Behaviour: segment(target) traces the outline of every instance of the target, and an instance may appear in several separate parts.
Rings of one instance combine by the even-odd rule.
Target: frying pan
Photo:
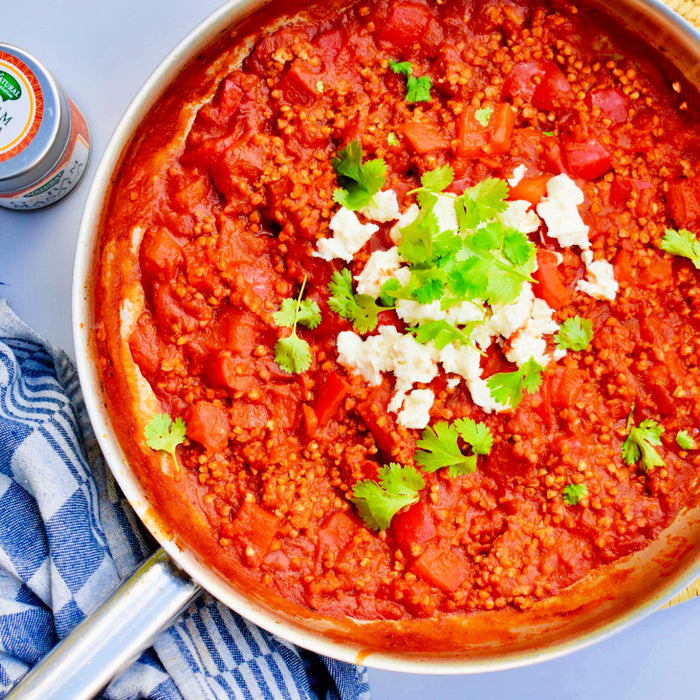
[[[266,0],[231,0],[188,35],[151,75],[122,118],[102,158],[88,196],[76,248],[72,313],[77,364],[87,408],[104,456],[125,496],[161,548],[95,613],[58,646],[8,697],[35,698],[85,698],[94,696],[204,590],[256,624],[300,646],[337,659],[397,672],[457,674],[499,670],[551,659],[607,638],[656,610],[700,575],[700,505],[685,509],[651,546],[585,578],[557,597],[537,603],[529,612],[491,611],[486,617],[449,618],[421,623],[416,651],[392,651],[391,638],[402,631],[400,622],[370,624],[349,620],[330,620],[280,609],[266,600],[253,598],[200,559],[181,536],[167,527],[134,474],[111,423],[102,392],[99,365],[95,360],[92,296],[94,267],[102,209],[124,152],[145,116],[193,57],[235,25],[270,2]],[[658,0],[590,0],[594,8],[636,31],[652,49],[664,55],[700,90],[700,33]],[[439,649],[430,641],[441,637],[460,641]]]

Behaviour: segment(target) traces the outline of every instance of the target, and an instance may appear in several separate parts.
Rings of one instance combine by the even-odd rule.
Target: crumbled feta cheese
[[[382,336],[376,335],[364,340],[352,331],[342,331],[337,338],[338,361],[346,367],[354,370],[367,380],[370,385],[379,385],[382,380],[382,373],[390,369],[388,357]]]
[[[543,336],[534,334],[527,326],[511,336],[505,348],[505,355],[507,359],[521,367],[531,359],[544,368],[549,364],[550,358],[546,351],[546,343]]]
[[[498,215],[501,222],[505,227],[515,229],[525,234],[532,233],[539,230],[541,223],[539,216],[531,208],[531,203],[526,200],[515,200],[508,203],[507,208]]]
[[[509,407],[498,402],[493,398],[485,380],[479,377],[466,380],[467,385],[469,389],[472,400],[483,409],[485,413],[509,411]]]
[[[421,429],[425,428],[428,424],[430,420],[430,410],[434,402],[435,397],[433,391],[429,389],[416,389],[407,394],[403,402],[403,408],[398,414],[398,423],[408,428]]]
[[[396,194],[393,190],[384,190],[376,193],[372,198],[371,203],[358,211],[368,219],[372,221],[383,223],[400,218],[400,212]]]
[[[478,351],[474,347],[467,345],[456,345],[453,343],[448,343],[440,352],[439,359],[444,369],[447,373],[456,374],[466,379],[477,378],[481,376],[481,372],[480,361],[481,357]]]
[[[481,302],[477,301],[463,301],[448,308],[446,314],[447,321],[452,324],[458,326],[462,326],[474,322],[480,322],[484,320],[485,310]]]
[[[590,246],[588,235],[589,228],[583,221],[576,207],[584,201],[583,193],[574,182],[565,174],[560,174],[550,179],[547,183],[547,196],[540,201],[536,208],[537,213],[546,223],[549,235],[557,239],[562,247],[566,247],[575,245],[584,249]]]
[[[513,171],[512,177],[507,179],[508,184],[512,188],[517,186],[526,174],[527,170],[526,166],[523,164],[519,164]]]
[[[585,280],[579,280],[575,288],[597,299],[604,300],[613,300],[618,290],[618,284],[615,279],[613,266],[606,260],[602,259],[594,261],[592,255],[591,251],[583,251],[582,257],[587,269],[587,276]]]
[[[376,385],[381,382],[383,372],[393,372],[396,379],[396,390],[405,392],[416,382],[429,383],[437,374],[436,351],[433,346],[419,344],[412,335],[399,333],[393,326],[381,326],[378,334],[371,336],[364,340],[351,331],[343,331],[338,335],[337,344],[339,362],[345,366],[356,371],[371,384]]]
[[[420,209],[417,204],[412,203],[400,217],[396,224],[391,228],[389,234],[391,239],[395,245],[400,245],[402,238],[400,229],[404,228],[410,224],[416,219],[420,212]]]
[[[435,301],[430,304],[422,304],[414,300],[406,299],[399,299],[396,304],[396,312],[399,318],[409,325],[414,326],[424,322],[430,321],[443,320],[447,318],[447,313],[440,308],[440,300]]]
[[[402,260],[398,253],[397,246],[384,251],[376,251],[370,255],[364,268],[355,278],[358,282],[356,291],[360,294],[367,294],[376,298],[380,295],[382,286],[386,281],[392,278],[397,278],[402,285],[407,283],[410,276],[410,270],[406,267],[402,268]]]
[[[318,256],[325,260],[329,261],[335,258],[341,258],[350,264],[355,253],[359,251],[369,239],[379,229],[374,223],[362,224],[353,211],[341,207],[332,218],[329,224],[331,230],[334,234],[334,238],[323,238],[318,241]]]
[[[508,305],[496,304],[492,305],[492,315],[488,322],[488,327],[494,335],[498,334],[505,338],[509,337],[517,330],[525,325],[530,316],[535,298],[531,284],[525,282],[517,299]]]
[[[440,231],[457,231],[459,228],[455,206],[455,198],[442,194],[438,194],[433,208],[433,212],[437,218],[438,226]]]

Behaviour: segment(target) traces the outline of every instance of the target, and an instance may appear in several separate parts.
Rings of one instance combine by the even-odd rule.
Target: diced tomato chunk
[[[279,529],[280,518],[253,502],[246,501],[241,506],[233,522],[229,524],[222,524],[222,534],[227,537],[237,537],[241,539],[246,548],[246,560],[252,564],[257,565],[262,561]]]
[[[228,444],[229,423],[227,411],[224,407],[201,399],[190,410],[187,419],[187,437],[201,444],[208,452],[219,452],[225,449]]]
[[[469,566],[466,560],[458,554],[448,545],[443,543],[431,542],[426,547],[424,551],[413,564],[412,570],[427,582],[445,591],[455,591],[469,576]]]
[[[336,372],[329,372],[320,382],[314,407],[317,417],[319,426],[323,426],[329,419],[333,417],[349,391],[349,386],[341,376]]]
[[[318,426],[318,418],[314,409],[308,404],[304,403],[302,406],[302,414],[304,422],[304,429],[307,438],[312,438]]]
[[[602,116],[609,119],[614,123],[619,123],[624,121],[628,118],[629,99],[625,94],[614,88],[609,88],[590,92],[586,94],[585,101],[589,109],[596,107],[600,109]]]
[[[539,109],[550,111],[566,106],[570,103],[573,93],[571,86],[563,73],[554,63],[546,61],[530,61],[517,63],[504,82],[503,91],[506,96],[519,97],[525,101],[530,102]]]
[[[304,62],[297,58],[292,63],[287,71],[278,83],[278,88],[284,96],[285,101],[291,104],[309,104],[315,100],[317,96],[317,84],[319,80],[319,76],[311,71],[309,67]]]
[[[634,270],[632,263],[631,255],[627,249],[623,248],[622,247],[616,256],[614,263],[614,275],[616,280],[620,283],[625,282],[629,284],[634,283]]]
[[[143,271],[149,275],[162,279],[171,278],[183,261],[183,255],[181,246],[167,230],[161,227],[154,227],[147,230],[144,235],[140,250],[140,261]]]
[[[538,283],[535,286],[535,292],[540,298],[544,299],[551,308],[557,310],[569,303],[569,296],[567,287],[564,284],[558,269],[557,255],[554,252],[543,249],[537,249],[537,261],[538,267],[533,274]]]
[[[551,386],[551,403],[558,408],[565,408],[574,404],[581,394],[586,378],[584,372],[574,367],[560,366],[555,369],[552,379]]]
[[[667,200],[671,211],[671,215],[677,227],[691,228],[700,224],[700,181],[696,179],[684,179],[671,181],[667,195]]]
[[[429,10],[424,6],[407,2],[396,2],[392,7],[384,23],[379,29],[377,36],[379,40],[388,42],[397,47],[404,47],[420,39],[427,30],[433,17]]]
[[[221,351],[207,361],[206,368],[206,375],[215,386],[227,388],[233,391],[247,391],[260,384],[260,380],[251,374],[252,366],[240,358],[231,355],[230,351]]]
[[[414,152],[421,154],[428,153],[438,150],[446,150],[450,144],[446,138],[436,125],[425,122],[409,121],[401,126],[400,130],[408,141]]]
[[[410,506],[407,510],[395,514],[391,522],[391,530],[403,552],[410,553],[411,545],[422,543],[432,539],[436,533],[435,525],[429,508],[424,502],[420,501]]]
[[[525,177],[521,179],[519,183],[509,190],[509,200],[525,200],[535,204],[539,203],[542,198],[546,195],[546,188],[547,184],[550,179],[550,175],[545,175],[534,177]]]
[[[358,529],[358,523],[343,511],[336,511],[327,517],[322,524],[319,533],[319,553],[329,550],[336,552],[340,552],[352,539]]]
[[[640,269],[639,282],[642,285],[649,285],[669,280],[673,277],[673,263],[672,258],[659,256],[647,267]]]
[[[380,450],[386,455],[390,455],[391,451],[394,446],[394,439],[391,434],[395,429],[395,424],[388,414],[383,409],[383,405],[378,405],[370,396],[370,399],[357,405],[356,409],[365,424],[372,434]]]
[[[611,205],[618,208],[627,206],[631,200],[634,205],[635,214],[640,217],[648,216],[651,204],[654,198],[655,190],[653,183],[637,179],[616,175],[611,182],[609,200]]]
[[[598,179],[612,168],[612,155],[595,136],[591,135],[581,141],[562,137],[562,146],[570,174],[576,177],[591,181]]]
[[[488,122],[485,121],[485,117],[480,120],[477,116],[477,110],[473,107],[468,107],[459,115],[457,125],[457,154],[464,157],[476,157],[480,155],[505,153],[509,149],[515,123],[515,113],[509,104],[502,103],[495,106],[488,116]]]
[[[545,373],[542,378],[542,381],[538,390],[531,398],[531,404],[536,413],[542,420],[544,424],[551,424],[553,417],[553,413],[551,401],[551,378],[549,373]]]

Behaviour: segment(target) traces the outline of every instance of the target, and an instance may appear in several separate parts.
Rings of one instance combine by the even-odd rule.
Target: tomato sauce
[[[249,27],[253,38],[235,68],[231,67],[240,36],[219,44],[194,62],[145,123],[123,163],[105,216],[95,310],[106,392],[118,431],[127,444],[148,492],[174,530],[191,530],[200,554],[225,574],[325,616],[397,620],[510,608],[525,610],[599,568],[647,546],[693,498],[700,456],[675,440],[680,430],[697,437],[700,384],[698,271],[690,260],[659,248],[667,228],[700,234],[700,134],[693,93],[622,32],[604,30],[586,10],[559,1],[381,0],[310,10],[297,22]],[[373,252],[390,249],[395,219],[382,223],[349,263],[318,257],[318,240],[328,237],[339,182],[332,159],[356,139],[365,157],[386,162],[385,188],[395,191],[402,214],[413,202],[423,174],[449,164],[454,176],[448,191],[458,194],[490,177],[509,179],[521,167],[508,198],[538,205],[547,195],[547,182],[564,172],[583,193],[578,210],[588,229],[592,258],[609,264],[618,288],[613,298],[599,299],[580,290],[587,269],[576,247],[562,246],[543,226],[529,235],[537,249],[533,294],[546,302],[558,324],[575,315],[591,321],[592,339],[584,350],[570,351],[544,368],[539,386],[511,410],[486,412],[445,370],[416,387],[433,391],[429,425],[469,418],[488,426],[494,445],[469,474],[419,470],[426,486],[379,531],[364,522],[351,496],[359,481],[375,480],[388,463],[414,466],[422,429],[403,426],[389,407],[395,387],[387,373],[377,385],[339,361],[337,338],[353,324],[329,307],[331,276],[346,267],[358,276]],[[273,320],[285,299],[297,299],[303,283],[304,298],[316,302],[322,319],[318,327],[295,329],[311,350],[306,371],[288,372],[275,359],[275,344],[291,332]],[[164,468],[162,455],[143,446],[142,428],[154,411],[185,420],[188,436],[177,448],[177,465]],[[647,469],[622,455],[631,430],[649,419],[663,429],[655,449],[661,462]],[[407,103],[405,77],[391,69],[391,61],[410,61],[414,76],[431,76],[430,101]],[[515,368],[495,342],[480,362],[485,376]],[[137,369],[156,401],[145,402],[128,379]],[[393,310],[383,310],[378,325],[407,330]],[[569,485],[585,485],[584,497],[572,505],[563,495]]]

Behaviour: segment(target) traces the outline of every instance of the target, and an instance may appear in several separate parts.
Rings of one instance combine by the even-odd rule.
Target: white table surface
[[[0,208],[0,293],[22,319],[49,340],[73,354],[70,311],[73,254],[82,208],[95,168],[117,122],[145,79],[182,37],[220,5],[220,0],[124,0],[106,2],[83,0],[38,0],[32,3],[1,0],[0,40],[24,48],[48,66],[84,113],[91,128],[93,155],[85,181],[63,201],[42,212],[18,213]],[[407,675],[369,670],[374,700],[424,698],[496,698],[506,700],[594,698],[598,700],[642,700],[700,698],[700,685],[695,674],[700,658],[700,598],[662,610],[609,639],[576,653],[534,666],[485,674],[458,676]]]

